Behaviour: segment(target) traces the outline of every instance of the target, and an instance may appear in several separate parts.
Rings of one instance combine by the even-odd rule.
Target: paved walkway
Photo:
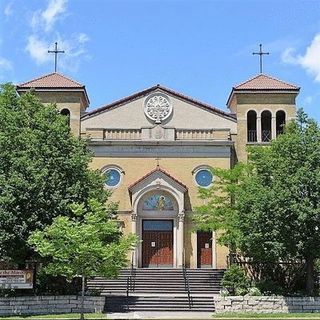
[[[212,319],[213,312],[129,312],[127,313],[108,313],[107,316],[108,319],[119,319],[117,320],[124,319],[173,319],[190,320],[188,319],[197,320]]]

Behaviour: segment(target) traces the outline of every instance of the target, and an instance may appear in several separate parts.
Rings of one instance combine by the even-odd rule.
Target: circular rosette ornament
[[[144,110],[147,117],[151,120],[155,121],[155,123],[160,123],[171,115],[172,111],[172,106],[169,97],[164,94],[160,93],[155,93],[148,96],[145,101],[145,106]]]

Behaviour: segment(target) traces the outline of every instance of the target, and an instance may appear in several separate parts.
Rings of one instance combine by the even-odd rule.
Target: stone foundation
[[[32,296],[16,297],[0,298],[0,316],[13,315],[25,315],[48,314],[71,313],[79,313],[81,310],[81,297],[73,295],[69,295],[67,296]],[[101,312],[104,310],[105,302],[105,297],[95,296],[86,296],[84,304],[85,311],[86,313]]]
[[[270,313],[289,313],[306,312],[313,313],[320,312],[320,297],[294,297],[272,296],[233,296],[221,297],[219,296],[215,298],[215,309],[217,313],[230,312],[247,312]]]

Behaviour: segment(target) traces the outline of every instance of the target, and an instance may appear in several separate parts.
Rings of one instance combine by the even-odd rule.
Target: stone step
[[[157,291],[153,290],[138,290],[140,291],[128,292],[136,294],[138,293],[151,294],[156,294],[154,293],[161,294],[185,294],[185,291],[173,290],[167,291],[169,290],[161,290]],[[120,290],[122,289],[116,290],[110,290],[104,289],[100,291],[102,296],[103,295],[107,295],[118,294],[120,293],[125,294],[126,292],[126,290]],[[200,291],[192,291],[191,295],[206,294],[219,294],[220,291],[218,290],[201,290],[203,291],[198,290]]]
[[[160,284],[158,285],[165,284],[183,284],[185,283],[184,279],[138,279],[132,278],[130,283],[141,284]],[[105,285],[118,283],[121,284],[126,284],[128,280],[128,277],[127,279],[99,280],[92,279],[87,281],[88,284],[107,284]],[[190,285],[191,284],[200,285],[211,284],[209,285],[216,284],[220,284],[222,280],[218,279],[208,279],[200,280],[202,281],[192,279],[188,279]]]
[[[129,311],[183,311],[214,312],[214,306],[213,295],[218,294],[221,287],[220,285],[224,270],[218,270],[188,269],[186,273],[188,278],[192,301],[192,307],[190,310],[185,285],[184,272],[180,269],[163,269],[156,268],[152,269],[135,269],[133,274],[130,269],[122,270],[117,279],[107,279],[103,277],[95,277],[87,282],[88,289],[94,289],[99,290],[102,296],[106,296],[108,309],[114,312]],[[127,288],[127,279],[131,276],[132,281],[128,299],[126,298]]]
[[[135,311],[199,311],[214,312],[214,301],[212,296],[206,297],[196,297],[191,300],[191,309],[187,297],[151,297],[147,296],[139,297],[128,297],[130,298],[115,296],[111,296],[106,299],[106,305],[107,311],[111,311],[113,312],[126,310]]]

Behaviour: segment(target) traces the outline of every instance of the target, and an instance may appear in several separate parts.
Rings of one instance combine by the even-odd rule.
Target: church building
[[[119,203],[118,217],[124,232],[136,234],[140,240],[132,256],[133,265],[140,268],[161,267],[181,268],[184,263],[189,268],[210,268],[221,269],[226,268],[228,249],[218,244],[214,233],[197,231],[192,221],[193,210],[204,202],[198,196],[199,187],[208,188],[215,183],[214,168],[231,168],[237,161],[246,161],[247,157],[246,149],[247,145],[265,145],[282,133],[284,124],[296,116],[296,99],[300,88],[262,73],[233,87],[227,100],[228,113],[219,109],[161,85],[156,85],[139,92],[134,93],[100,108],[87,112],[89,100],[85,86],[59,73],[55,72],[21,84],[17,86],[17,92],[21,95],[32,88],[44,103],[55,103],[62,114],[68,117],[71,130],[74,135],[89,139],[89,147],[93,152],[92,168],[100,170],[106,176],[105,187],[112,192],[110,200]]]

